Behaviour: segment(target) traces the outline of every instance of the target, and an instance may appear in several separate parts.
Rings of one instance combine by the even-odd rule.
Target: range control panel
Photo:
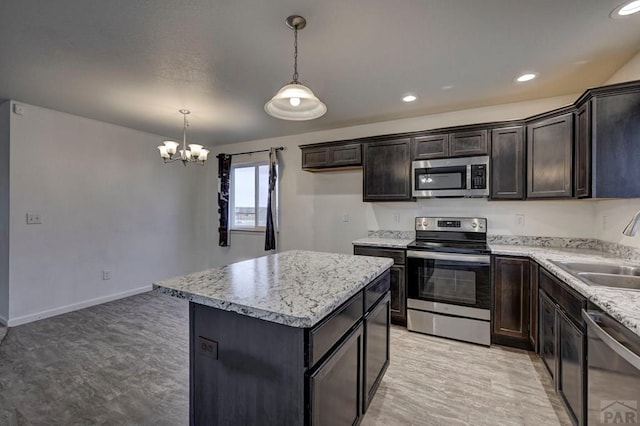
[[[475,232],[486,233],[487,226],[487,222],[486,218],[448,218],[426,217],[416,217],[415,222],[415,231],[445,231],[468,232]]]

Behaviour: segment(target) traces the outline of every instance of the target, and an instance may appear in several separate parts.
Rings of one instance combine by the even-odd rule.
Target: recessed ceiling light
[[[613,11],[610,15],[611,18],[620,18],[624,17],[640,12],[640,0],[630,1],[626,2],[619,6],[615,9]]]
[[[514,80],[517,82],[527,82],[532,80],[536,78],[538,74],[534,73],[526,73],[519,76]]]
[[[454,88],[454,86],[450,85],[444,85],[446,86],[442,86],[441,89],[442,90],[449,90]]]
[[[407,95],[402,98],[402,100],[405,102],[412,102],[416,100],[417,100],[417,96],[413,95]]]

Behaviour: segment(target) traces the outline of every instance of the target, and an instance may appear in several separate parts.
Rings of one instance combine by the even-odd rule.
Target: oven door
[[[485,310],[489,310],[491,306],[490,256],[484,255],[463,254],[408,250],[407,255],[408,299],[462,306]]]

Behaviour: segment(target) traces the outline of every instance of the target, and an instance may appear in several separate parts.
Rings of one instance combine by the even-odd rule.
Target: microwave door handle
[[[450,253],[431,252],[419,251],[414,251],[411,250],[407,251],[407,258],[414,258],[432,260],[444,260],[460,262],[470,262],[484,264],[490,264],[490,256],[482,255],[474,255]]]
[[[620,343],[597,324],[587,311],[583,309],[582,312],[582,319],[586,322],[588,329],[592,330],[607,346],[636,369],[640,370],[640,357],[631,351]]]
[[[466,188],[464,189],[468,190],[472,188],[471,182],[472,178],[471,173],[472,166],[469,163],[466,167]]]

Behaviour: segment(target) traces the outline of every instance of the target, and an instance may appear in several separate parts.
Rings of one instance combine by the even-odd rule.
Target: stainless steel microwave
[[[412,161],[412,196],[420,198],[447,197],[487,197],[489,193],[489,156],[470,157]]]

